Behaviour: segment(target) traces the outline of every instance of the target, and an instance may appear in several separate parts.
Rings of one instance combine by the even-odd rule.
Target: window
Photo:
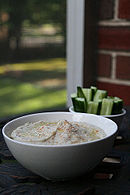
[[[0,3],[0,78],[0,106],[2,111],[0,114],[1,117],[17,114],[39,111],[57,108],[66,108],[66,101],[68,107],[71,103],[70,94],[76,90],[76,86],[78,85],[82,86],[83,82],[83,65],[84,19],[84,0],[53,0],[37,0],[9,1],[2,0]],[[66,81],[66,48],[67,50],[67,84]],[[67,38],[67,47],[66,44],[66,36]],[[66,19],[66,12],[67,14],[67,22]],[[67,91],[66,88],[66,83],[67,85]]]
[[[0,3],[0,109],[1,107],[0,117],[4,117],[6,116],[46,110],[57,108],[58,109],[65,108],[66,104],[66,0],[29,0],[15,1],[11,0],[7,1],[1,0]]]
[[[84,37],[84,0],[68,0],[67,9],[67,53],[67,65],[68,63],[67,70],[67,90],[68,100],[67,105],[70,106],[71,104],[70,94],[76,91],[76,86],[78,85],[82,86],[83,84],[83,61]]]

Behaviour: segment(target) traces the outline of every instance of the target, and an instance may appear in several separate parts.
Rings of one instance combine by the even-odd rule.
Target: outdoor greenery
[[[62,108],[66,106],[66,83],[65,79],[66,65],[65,59],[53,59],[49,60],[21,63],[8,65],[8,64],[0,67],[0,109],[1,107],[0,117],[3,117],[23,113],[27,113],[37,111],[39,111],[56,108]]]
[[[46,24],[50,24],[58,27],[58,33],[62,35],[65,39],[66,29],[66,0],[53,0],[55,1],[49,0],[0,0],[0,27],[5,26],[8,28],[8,32],[7,43],[8,49],[10,49],[10,42],[12,38],[14,39],[16,43],[16,48],[14,49],[19,49],[19,46],[22,33],[22,27],[24,26],[37,25],[35,26]],[[2,18],[2,13],[5,16],[5,12],[7,16]]]
[[[66,104],[66,62],[65,58],[66,54],[66,0],[0,0],[0,111],[0,117],[4,117],[12,115],[21,114],[57,108],[65,108]]]

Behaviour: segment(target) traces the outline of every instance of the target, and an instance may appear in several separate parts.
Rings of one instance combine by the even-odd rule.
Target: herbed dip
[[[35,144],[52,145],[74,144],[100,139],[105,137],[106,135],[104,131],[98,127],[82,122],[72,122],[65,120],[61,120],[57,122],[48,122],[40,121],[33,123],[29,122],[15,129],[11,134],[11,138],[18,141],[31,143]]]

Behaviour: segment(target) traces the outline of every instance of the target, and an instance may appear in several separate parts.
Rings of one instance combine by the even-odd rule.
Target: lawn
[[[65,107],[66,103],[66,63],[65,59],[59,58],[55,59],[45,60],[29,62],[13,64],[7,64],[0,67],[0,109],[1,107],[0,117],[10,116],[11,115],[28,113],[32,112],[39,111],[61,107]]]

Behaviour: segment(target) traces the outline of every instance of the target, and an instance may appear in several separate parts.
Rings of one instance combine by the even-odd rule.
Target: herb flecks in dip
[[[78,122],[72,122],[65,120],[60,120],[62,121],[54,122],[48,122],[40,121],[33,123],[28,122],[14,130],[11,134],[11,138],[22,142],[26,142],[39,144],[48,145],[56,145],[71,144],[75,144],[79,143],[86,142],[103,138],[106,136],[105,132],[101,129],[95,126],[87,124],[88,123]]]

